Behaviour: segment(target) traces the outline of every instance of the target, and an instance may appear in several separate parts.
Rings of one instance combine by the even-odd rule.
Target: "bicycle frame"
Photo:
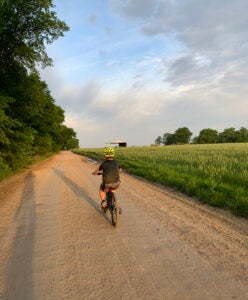
[[[118,201],[116,196],[115,189],[111,188],[109,188],[109,189],[106,193],[106,197],[107,207],[105,208],[103,208],[103,212],[106,213],[108,209],[110,211],[111,217],[112,225],[116,227],[118,223],[119,219],[119,208]],[[102,172],[100,172],[96,175],[102,175]]]

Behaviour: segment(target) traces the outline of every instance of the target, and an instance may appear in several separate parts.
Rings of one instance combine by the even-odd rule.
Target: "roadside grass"
[[[230,210],[237,216],[248,218],[248,143],[240,144],[222,144],[200,145],[179,145],[155,147],[136,147],[116,148],[116,158],[120,164],[127,172],[147,179],[147,180],[171,187],[184,193],[187,195],[196,197],[199,201],[214,206]],[[79,149],[72,152],[95,159],[99,160],[103,160],[103,148],[97,148],[93,149]]]
[[[21,167],[15,169],[15,170],[7,165],[1,157],[0,158],[0,182],[1,182],[20,172],[29,168],[33,165],[38,163],[54,155],[59,152],[49,152],[41,155],[37,155],[30,158],[26,163],[21,165]]]

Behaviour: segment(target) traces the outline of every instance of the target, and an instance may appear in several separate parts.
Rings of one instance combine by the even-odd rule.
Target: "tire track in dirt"
[[[144,274],[142,272],[142,268],[138,265],[128,249],[117,235],[113,234],[115,230],[110,224],[109,219],[100,211],[98,206],[95,201],[99,201],[97,192],[99,183],[96,185],[92,183],[92,178],[85,177],[81,185],[87,187],[91,185],[94,192],[91,199],[90,194],[74,182],[80,178],[81,173],[73,167],[73,177],[69,178],[65,175],[68,169],[64,172],[56,169],[56,173],[60,175],[67,184],[79,198],[72,199],[70,191],[63,194],[67,199],[64,203],[64,213],[67,216],[64,218],[63,233],[69,235],[64,238],[71,241],[69,245],[73,245],[77,240],[77,244],[65,250],[64,256],[71,258],[66,263],[67,269],[65,272],[67,275],[67,282],[71,282],[68,278],[74,277],[74,281],[78,281],[78,286],[84,286],[83,290],[73,292],[72,286],[64,298],[73,299],[79,294],[94,299],[107,299],[110,292],[114,300],[121,293],[123,296],[128,290],[128,299],[155,299],[156,290],[151,288],[152,285],[149,279],[145,280]],[[94,207],[100,221],[103,217],[106,221],[103,233],[102,226],[97,223],[91,223],[89,215],[82,215],[82,209],[85,205]],[[75,259],[83,256],[79,253],[83,246],[84,250],[84,260]],[[116,274],[120,273],[121,284],[116,282]],[[99,252],[94,257],[92,253],[96,248],[100,248]],[[82,270],[86,270],[87,277],[82,277]],[[90,235],[85,234],[85,230],[90,233],[94,232],[94,238]],[[129,282],[121,278],[122,273],[124,279],[128,274]],[[138,269],[142,275],[142,278],[138,278]],[[83,216],[85,221],[83,226],[82,222]],[[85,228],[87,223],[90,228]],[[82,202],[83,197],[84,199],[86,203]],[[78,226],[75,226],[75,219]],[[84,211],[89,210],[85,208]],[[148,294],[149,289],[151,290]]]
[[[145,209],[152,218],[162,223],[171,232],[178,235],[181,239],[187,242],[191,247],[195,249],[217,270],[228,273],[231,272],[238,281],[248,282],[248,224],[247,220],[237,218],[224,211],[200,204],[184,196],[178,195],[178,193],[171,194],[161,187],[156,186],[146,182],[147,190],[142,202],[134,202],[139,209]],[[126,192],[132,200],[137,196],[135,189]],[[142,186],[144,180],[136,179],[137,181],[134,186],[139,190],[139,185]],[[133,182],[133,178],[130,180]]]

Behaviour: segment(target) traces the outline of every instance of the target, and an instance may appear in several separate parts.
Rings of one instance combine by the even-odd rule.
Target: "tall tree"
[[[208,128],[201,130],[197,139],[197,142],[200,144],[204,144],[217,143],[218,139],[218,134],[217,130],[212,129]]]
[[[0,61],[1,65],[5,62],[13,63],[14,60],[20,65],[27,67],[32,70],[35,70],[36,64],[42,64],[43,67],[51,65],[52,61],[48,56],[45,49],[46,44],[50,44],[59,37],[62,36],[65,31],[70,30],[66,23],[58,19],[55,12],[51,10],[54,6],[52,0],[1,0],[0,9]]]
[[[45,82],[41,81],[37,69],[38,65],[45,67],[52,64],[52,60],[48,56],[46,52],[46,45],[51,43],[65,33],[69,28],[66,23],[58,19],[55,12],[53,11],[54,5],[52,0],[0,0],[0,169],[9,172],[20,168],[26,165],[31,159],[33,154],[50,152],[62,149],[62,145],[58,139],[61,127],[67,127],[61,124],[64,122],[64,113],[63,109],[56,105]],[[68,129],[67,134],[67,139],[72,139],[72,145],[78,145],[73,129]],[[0,170],[0,180],[4,174]]]
[[[168,133],[164,133],[163,138],[163,144],[166,145],[170,145],[175,144],[175,134]]]
[[[248,142],[248,129],[244,128],[246,127],[241,127],[239,131],[236,131],[236,141],[240,143],[243,142]]]
[[[155,139],[155,144],[158,145],[160,145],[162,142],[162,138],[163,137],[159,136]]]
[[[178,128],[175,132],[175,140],[176,144],[185,144],[189,143],[190,139],[192,135],[192,131],[191,133],[190,130],[186,127],[180,127],[182,128]]]
[[[219,141],[222,143],[235,143],[237,139],[237,137],[236,132],[234,127],[229,127],[231,128],[224,129],[224,131],[220,133],[219,134]]]
[[[71,128],[65,127],[67,126],[62,125],[57,132],[57,142],[61,147],[61,149],[66,150],[76,148],[79,146],[79,142],[77,138],[76,140],[76,135],[73,129]]]

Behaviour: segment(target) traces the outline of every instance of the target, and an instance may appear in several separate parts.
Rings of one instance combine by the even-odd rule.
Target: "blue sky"
[[[75,129],[81,147],[103,147],[105,143],[117,139],[126,140],[129,146],[136,145],[150,145],[157,137],[167,132],[173,133],[180,127],[188,127],[196,137],[200,130],[206,128],[216,129],[220,132],[229,127],[239,128],[243,126],[248,128],[248,75],[248,0],[242,0],[115,0],[102,0],[80,1],[55,0],[54,3],[57,16],[68,24],[70,31],[47,48],[48,55],[53,59],[54,66],[41,71],[41,78],[46,81],[57,104],[65,110],[66,125]]]

